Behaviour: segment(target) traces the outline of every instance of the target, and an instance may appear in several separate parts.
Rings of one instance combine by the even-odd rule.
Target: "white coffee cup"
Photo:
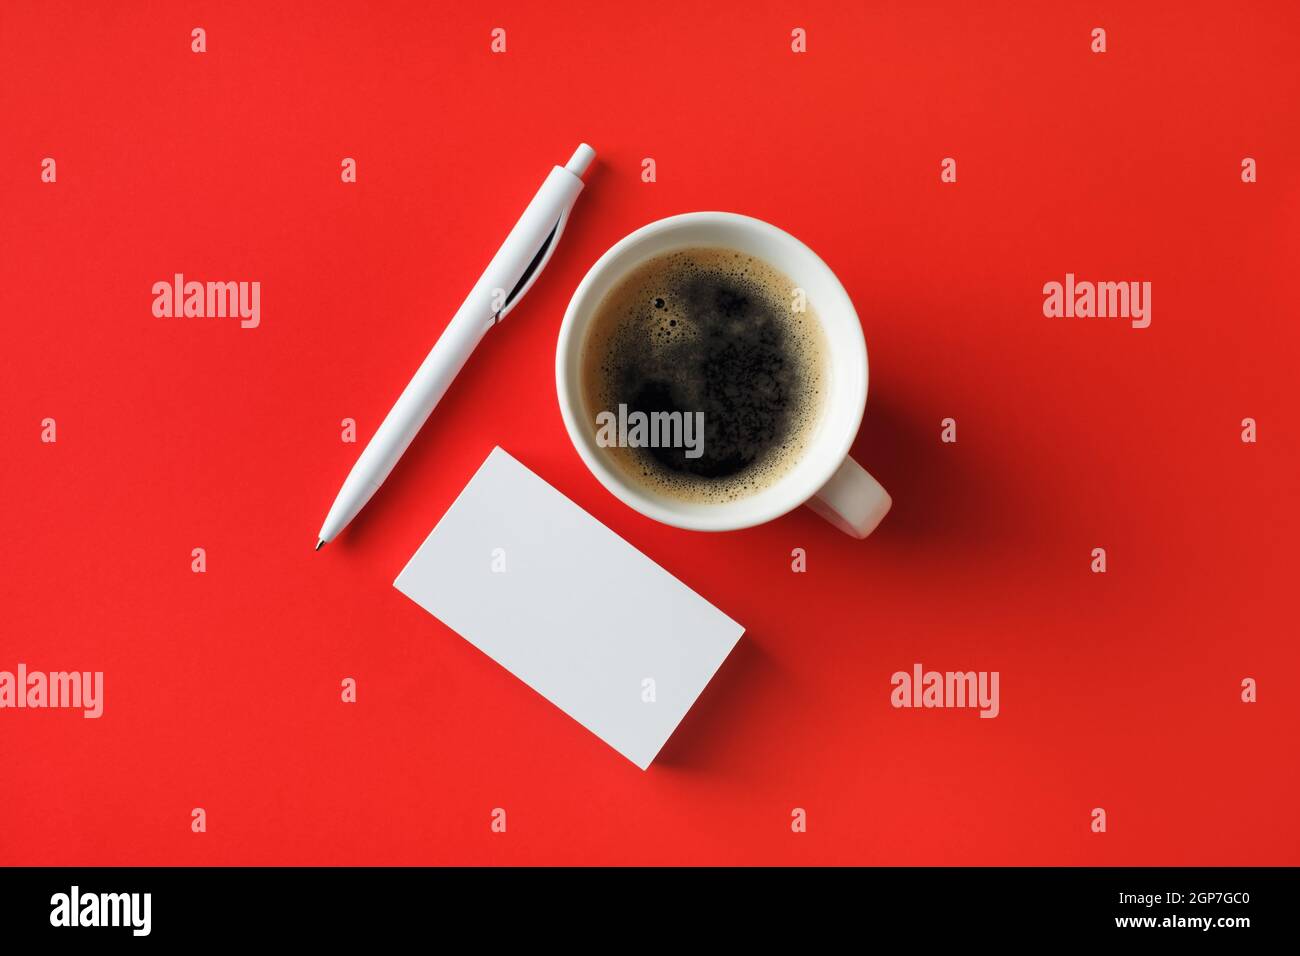
[[[736,530],[769,521],[804,504],[845,532],[862,539],[873,531],[891,507],[891,498],[881,485],[848,455],[864,414],[868,382],[867,352],[858,316],[846,291],[828,266],[806,245],[777,227],[752,217],[720,212],[696,212],[655,221],[622,238],[593,265],[574,292],[561,325],[556,356],[557,392],[565,425],[579,455],[602,484],[621,501],[642,514],[672,526],[703,531]],[[801,457],[780,478],[754,494],[729,502],[683,501],[630,482],[596,439],[595,412],[585,408],[582,383],[582,347],[587,328],[605,295],[641,263],[664,252],[689,247],[723,247],[757,257],[779,270],[804,290],[809,308],[819,319],[827,340],[828,390],[820,420]]]

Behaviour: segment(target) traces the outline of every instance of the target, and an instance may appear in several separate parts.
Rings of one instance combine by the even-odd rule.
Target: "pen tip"
[[[325,541],[319,538],[314,550],[319,551],[322,546],[324,545]]]

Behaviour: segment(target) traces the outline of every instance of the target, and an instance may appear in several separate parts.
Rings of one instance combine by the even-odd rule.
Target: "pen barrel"
[[[559,166],[553,168],[471,291],[382,422],[354,466],[352,475],[376,487],[387,478],[497,317],[536,254],[541,250],[582,189],[582,180],[569,171]]]
[[[583,188],[583,181],[569,170],[558,166],[553,168],[461,306],[398,399],[358,461],[356,470],[371,469],[381,483],[389,474],[505,306],[510,295]]]
[[[427,420],[492,324],[483,318],[480,309],[473,308],[468,301],[455,315],[402,392],[358,460],[354,470],[368,472],[382,484]]]
[[[485,270],[361,453],[331,508],[321,532],[321,541],[328,541],[352,520],[387,478],[486,333],[522,297],[548,261],[574,201],[583,188],[582,175],[595,153],[584,143],[570,161],[571,168],[554,166]]]

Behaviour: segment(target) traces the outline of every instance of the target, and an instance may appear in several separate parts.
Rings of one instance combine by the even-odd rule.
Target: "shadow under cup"
[[[771,520],[806,502],[832,477],[849,452],[864,414],[868,377],[866,346],[857,315],[848,294],[828,266],[808,247],[784,231],[761,220],[730,213],[702,212],[680,215],[650,223],[620,240],[591,267],[572,297],[561,326],[556,361],[558,399],[566,428],[581,458],[609,492],[642,514],[675,527],[711,531],[739,529]],[[717,246],[759,258],[779,270],[805,291],[809,308],[817,316],[825,336],[825,377],[827,390],[819,419],[807,441],[804,453],[780,478],[753,494],[727,502],[685,501],[633,483],[596,439],[594,412],[585,408],[582,351],[587,329],[604,297],[641,263],[675,249]]]

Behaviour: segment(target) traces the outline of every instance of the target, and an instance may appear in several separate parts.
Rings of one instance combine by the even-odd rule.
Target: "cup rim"
[[[641,514],[668,525],[689,530],[708,531],[738,530],[763,524],[792,511],[811,499],[832,477],[848,456],[864,416],[869,380],[869,362],[860,320],[849,296],[838,277],[818,254],[794,235],[766,221],[738,213],[715,211],[701,211],[674,215],[647,223],[618,240],[593,263],[570,297],[559,331],[556,353],[556,392],[567,434],[583,462],[602,485],[620,501]],[[854,405],[840,434],[822,437],[817,447],[824,460],[816,469],[808,469],[800,482],[785,496],[762,510],[739,510],[723,504],[711,511],[686,513],[663,505],[628,482],[585,441],[583,427],[569,395],[569,359],[583,342],[576,337],[580,310],[593,310],[598,303],[586,303],[594,287],[623,252],[654,235],[699,224],[720,222],[757,231],[802,250],[822,272],[834,296],[841,299],[829,307],[843,310],[853,319],[834,347],[845,348],[843,335],[849,335],[850,358],[861,366],[859,394],[850,397]]]

